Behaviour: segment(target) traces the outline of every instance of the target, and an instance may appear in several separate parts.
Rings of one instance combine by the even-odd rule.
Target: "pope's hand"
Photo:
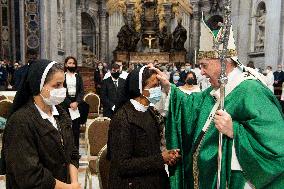
[[[220,132],[226,135],[231,138],[233,138],[233,124],[231,116],[227,112],[222,110],[218,110],[215,115],[214,121],[215,125],[215,126],[219,131]]]
[[[170,83],[168,79],[165,78],[167,78],[165,74],[165,73],[162,72],[158,69],[154,67],[151,67],[150,65],[150,69],[152,69],[156,71],[157,73],[157,79],[159,79],[161,85],[165,93],[168,94],[170,89]]]

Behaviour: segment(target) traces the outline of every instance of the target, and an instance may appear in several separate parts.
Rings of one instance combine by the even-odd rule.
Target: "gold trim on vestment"
[[[219,59],[220,57],[221,52],[220,50],[218,51],[199,51],[197,57],[199,59]],[[237,51],[234,49],[228,49],[226,57],[228,58],[230,57],[237,56]]]

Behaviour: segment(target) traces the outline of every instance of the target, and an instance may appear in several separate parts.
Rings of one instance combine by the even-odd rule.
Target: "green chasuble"
[[[256,189],[277,189],[284,188],[284,120],[279,103],[275,97],[269,89],[256,80],[245,80],[238,85],[225,99],[225,110],[232,116],[234,135],[234,144],[237,158],[243,171],[237,171],[231,170],[231,164],[233,140],[223,135],[223,147],[221,182],[221,188],[242,189],[247,181],[253,185]],[[195,93],[188,95],[182,92],[172,84],[170,98],[169,111],[167,116],[166,135],[167,149],[173,149],[177,148],[181,149],[182,159],[173,167],[169,167],[171,186],[172,189],[194,189],[194,180],[199,184],[197,188],[204,189],[215,189],[217,182],[218,131],[215,127],[213,120],[202,140],[200,136],[203,127],[215,103],[214,99],[210,94],[212,87],[200,93]],[[197,159],[197,169],[193,169],[193,155],[198,144],[200,144],[200,149]]]

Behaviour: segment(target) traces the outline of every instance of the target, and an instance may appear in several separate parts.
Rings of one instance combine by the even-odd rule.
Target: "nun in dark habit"
[[[108,157],[111,163],[110,168],[109,185],[109,189],[169,189],[169,179],[165,169],[165,164],[171,165],[175,164],[179,157],[178,150],[166,150],[161,151],[161,134],[163,130],[161,126],[158,114],[150,104],[153,105],[159,101],[161,96],[161,88],[159,85],[156,72],[148,67],[142,67],[132,71],[128,77],[126,85],[130,99],[125,105],[120,108],[111,121],[110,125],[108,143]]]
[[[78,180],[79,154],[77,149],[74,145],[70,118],[64,110],[58,106],[64,99],[66,95],[66,88],[63,87],[64,79],[64,74],[63,65],[46,60],[41,60],[30,65],[27,74],[22,82],[14,100],[12,114],[9,118],[4,132],[3,141],[2,158],[4,158],[4,164],[6,167],[6,189],[33,189],[37,188],[48,189],[81,189]]]

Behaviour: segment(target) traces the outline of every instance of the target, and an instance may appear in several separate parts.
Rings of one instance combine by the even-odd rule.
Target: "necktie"
[[[114,81],[114,84],[117,89],[118,86],[118,81]]]

